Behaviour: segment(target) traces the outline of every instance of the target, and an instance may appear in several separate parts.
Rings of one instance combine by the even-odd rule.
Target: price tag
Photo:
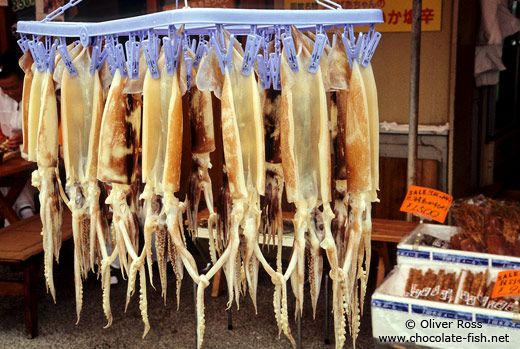
[[[516,296],[520,296],[520,270],[510,270],[506,271],[502,271],[498,273],[497,277],[492,294],[492,298],[496,298]]]
[[[453,197],[443,192],[428,188],[412,185],[409,190],[401,206],[400,211],[406,212],[418,215],[428,219],[434,220],[443,223],[449,210]]]

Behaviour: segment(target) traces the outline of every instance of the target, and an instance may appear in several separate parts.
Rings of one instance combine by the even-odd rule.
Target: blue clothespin
[[[226,68],[231,71],[232,63],[233,44],[234,38],[233,34],[230,36],[230,40],[229,45],[227,52],[225,50],[225,44],[221,44],[217,38],[217,33],[214,31],[211,36],[211,40],[213,48],[216,52],[222,74],[225,74]],[[217,24],[217,27],[220,27],[220,30],[222,30],[222,26]],[[222,40],[223,42],[223,33],[221,33]]]
[[[167,37],[163,37],[163,47],[165,58],[166,73],[169,75],[173,75],[174,70],[173,65],[173,48],[172,48],[170,36],[168,35]]]
[[[34,61],[36,68],[39,72],[43,72],[45,68],[44,65],[43,60],[41,56],[37,45],[38,41],[33,37],[33,40],[29,40],[27,43]]]
[[[29,39],[27,38],[26,34],[22,33],[20,33],[20,39],[16,41],[23,53],[27,52],[29,50],[29,46],[28,43]]]
[[[50,37],[45,37],[45,43],[40,41],[35,44],[35,50],[39,58],[42,69],[41,72],[47,70],[52,73],[54,72],[54,64],[57,44],[56,40],[53,44]]]
[[[350,66],[352,66],[354,60],[359,60],[362,48],[365,46],[365,37],[363,33],[359,33],[358,39],[356,41],[353,31],[353,27],[349,24],[349,38],[347,39],[346,31],[342,35],[342,40],[346,51]]]
[[[192,59],[189,55],[189,49],[190,51],[189,43],[189,39],[188,35],[184,32],[183,38],[183,42],[182,47],[184,58],[186,70],[187,78],[187,89],[188,91],[191,87],[192,67]]]
[[[129,40],[125,43],[127,62],[128,76],[129,74],[130,79],[137,79],[139,74],[139,65],[140,51],[141,43],[137,39],[137,34],[131,33],[129,36]]]
[[[375,25],[371,24],[370,29],[367,37],[367,41],[365,46],[363,49],[363,54],[361,64],[362,66],[367,67],[371,60],[375,52],[375,50],[381,38],[381,33],[377,32],[375,32]]]
[[[107,58],[108,52],[109,51],[106,46],[104,50],[101,50],[102,42],[102,41],[101,37],[96,37],[94,40],[94,44],[92,49],[91,60],[89,68],[89,73],[92,75],[101,68]]]
[[[207,48],[207,42],[204,38],[203,35],[199,35],[199,39],[197,47],[195,52],[195,56],[193,62],[193,66],[197,69],[203,56]]]
[[[287,58],[292,71],[295,73],[299,72],[299,70],[296,53],[294,42],[292,37],[291,30],[289,25],[284,26],[285,30],[282,39],[286,55]]]
[[[272,77],[273,89],[277,90],[281,90],[280,69],[281,58],[281,54],[272,53],[271,52],[269,61],[270,65],[271,75]]]
[[[327,41],[327,36],[323,29],[323,25],[316,25],[316,38],[313,50],[311,57],[311,61],[309,66],[308,71],[312,73],[316,73],[322,56],[326,41]]]
[[[115,50],[117,67],[120,71],[122,77],[124,78],[128,77],[128,72],[127,67],[124,50],[123,46],[120,42],[115,46]]]
[[[65,65],[69,73],[72,77],[77,75],[77,72],[70,58],[69,54],[67,50],[67,45],[66,41],[64,37],[60,37],[59,39],[60,43],[61,44],[57,46],[57,49],[60,54],[61,58]]]
[[[269,64],[269,60],[265,60],[263,55],[259,54],[257,56],[257,62],[259,71],[259,75],[262,88],[265,89],[269,89],[271,84],[271,74]]]
[[[189,57],[186,51],[185,54],[185,60],[187,79],[187,89],[189,90],[191,87],[192,69],[192,58]]]
[[[148,66],[150,72],[153,79],[159,78],[158,59],[159,54],[158,43],[158,37],[155,33],[153,29],[148,30],[148,39],[141,41]]]
[[[256,34],[256,25],[251,25],[251,34],[248,35],[245,49],[244,54],[244,58],[242,68],[242,74],[248,76],[250,73],[251,69],[255,62],[255,59],[257,55],[263,40],[262,36]]]
[[[114,76],[115,72],[118,68],[117,63],[118,62],[117,57],[115,46],[117,43],[117,41],[114,36],[110,35],[109,35],[105,37],[105,51],[107,52],[106,56],[106,60],[110,71],[112,76]]]

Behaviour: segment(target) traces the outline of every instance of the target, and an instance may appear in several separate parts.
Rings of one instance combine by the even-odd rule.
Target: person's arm
[[[23,137],[21,133],[19,134],[17,134],[10,138],[7,144],[9,148],[17,148],[23,141]]]

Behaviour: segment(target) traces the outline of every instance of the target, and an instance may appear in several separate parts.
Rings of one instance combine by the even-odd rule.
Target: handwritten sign
[[[492,298],[497,298],[515,296],[520,296],[520,270],[509,270],[507,271],[502,271],[498,273],[496,282],[495,283],[492,294]]]
[[[428,219],[434,220],[443,223],[449,210],[453,197],[440,191],[428,188],[412,185],[407,194],[400,209],[400,211],[406,212],[418,215]]]
[[[380,32],[410,32],[412,21],[412,0],[334,0],[345,9],[381,9],[383,12],[384,23],[376,25],[376,30]],[[440,31],[442,20],[442,0],[422,0],[421,27],[421,31]],[[318,5],[314,0],[284,0],[284,9],[303,9],[307,10],[314,9],[324,9],[324,7]]]

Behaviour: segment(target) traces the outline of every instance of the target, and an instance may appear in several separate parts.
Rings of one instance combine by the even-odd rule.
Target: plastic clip
[[[54,73],[55,62],[55,58],[57,43],[57,41],[51,44],[51,37],[45,37],[45,44],[40,41],[38,42],[34,41],[30,44],[31,52],[36,59],[35,60],[36,66],[39,72],[43,72],[47,70]]]
[[[128,75],[130,79],[137,79],[139,74],[139,67],[140,51],[141,43],[137,39],[137,34],[133,33],[129,35],[129,40],[125,42],[127,62]]]
[[[192,58],[188,57],[187,52],[185,54],[185,60],[187,79],[187,89],[188,91],[191,87],[192,70],[192,66],[193,62]]]
[[[193,66],[197,69],[203,56],[207,48],[207,42],[202,35],[199,35],[199,39],[197,47],[195,52],[195,56],[193,60]]]
[[[29,46],[28,44],[29,40],[25,34],[24,33],[20,33],[20,39],[16,41],[23,53],[27,52],[29,50]]]
[[[150,29],[148,33],[148,39],[142,40],[141,44],[142,44],[149,71],[150,71],[151,75],[153,79],[159,78],[158,59],[159,54],[158,53],[158,38],[153,29]]]
[[[116,43],[117,45],[117,40],[111,35],[105,37],[105,44],[106,60],[110,71],[112,76],[114,76],[115,72],[117,69],[117,56],[115,48]]]
[[[57,47],[57,49],[60,54],[61,58],[65,65],[69,73],[72,77],[77,75],[77,72],[70,58],[69,54],[67,50],[67,46],[65,38],[61,37],[59,39],[60,43]]]
[[[244,54],[244,58],[241,73],[247,76],[251,73],[251,69],[255,62],[255,59],[257,55],[263,40],[262,36],[256,34],[256,25],[251,25],[251,34],[248,35],[245,49]]]
[[[36,68],[39,72],[43,72],[44,70],[44,66],[43,61],[39,54],[39,51],[37,45],[37,41],[35,40],[31,40],[27,42],[28,46],[34,61]]]
[[[264,59],[264,55],[258,54],[257,57],[257,61],[259,72],[259,76],[262,88],[265,89],[269,89],[271,84],[271,75],[269,67],[269,61]]]
[[[325,43],[327,42],[327,36],[324,32],[322,25],[316,25],[316,38],[311,58],[311,61],[309,66],[308,71],[312,73],[316,73],[325,47]]]
[[[271,75],[272,77],[273,89],[277,90],[281,90],[280,70],[281,56],[280,54],[272,53],[271,52],[269,61],[270,65]]]
[[[177,47],[172,47],[172,37],[174,41],[174,45],[180,45],[180,43],[176,33],[176,29],[174,25],[170,25],[168,28],[168,36],[163,37],[163,46],[165,57],[166,73],[172,76],[177,66],[177,62],[175,61],[175,57],[174,52],[178,51]]]
[[[282,39],[285,51],[286,56],[292,71],[295,73],[299,72],[299,70],[296,53],[295,47],[291,32],[290,26],[286,25],[288,26],[285,26],[285,31]]]
[[[102,37],[96,37],[94,45],[92,51],[92,55],[89,71],[92,76],[96,71],[100,70],[103,65],[109,56],[109,52],[108,45],[105,46],[105,49],[101,50],[102,44]]]
[[[185,64],[187,79],[187,89],[188,91],[191,87],[192,67],[193,61],[191,57],[189,57],[189,49],[190,51],[189,42],[189,37],[185,34],[184,33],[183,39],[183,43],[182,47],[184,56],[184,60]]]
[[[361,64],[362,66],[367,67],[371,60],[374,54],[382,35],[378,32],[375,32],[374,25],[371,25],[370,28],[369,33],[368,33],[365,47],[363,49],[363,54]]]
[[[120,71],[122,77],[124,78],[128,77],[128,72],[127,67],[124,50],[122,43],[118,43],[115,47],[115,51],[116,65],[117,67]]]
[[[361,49],[364,47],[365,37],[363,33],[359,33],[358,39],[356,41],[353,31],[353,27],[349,24],[349,38],[347,39],[346,30],[342,35],[342,40],[346,51],[350,66],[352,66],[354,58],[355,59],[359,60]]]
[[[222,74],[226,74],[226,68],[231,71],[232,63],[232,58],[233,46],[234,36],[231,34],[230,39],[229,46],[227,52],[225,50],[225,43],[221,45],[218,40],[216,32],[213,32],[211,36],[211,41],[214,49],[215,49],[221,70]],[[222,41],[224,41],[223,36]],[[222,32],[220,35],[222,36]],[[221,30],[221,25],[220,28]]]

